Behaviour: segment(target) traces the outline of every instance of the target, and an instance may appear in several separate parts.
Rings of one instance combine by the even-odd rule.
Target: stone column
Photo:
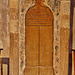
[[[69,50],[70,46],[69,48],[70,38],[70,0],[62,0],[61,2],[61,6],[60,10],[61,8],[60,15],[61,22],[60,25],[60,75],[68,75],[69,61]]]
[[[10,14],[10,70],[9,74],[12,75],[19,75],[19,0],[9,0]]]

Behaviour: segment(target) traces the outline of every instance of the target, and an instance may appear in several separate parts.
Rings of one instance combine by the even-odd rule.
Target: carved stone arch
[[[25,47],[26,57],[26,62],[25,66],[26,66],[25,70],[25,74],[27,75],[31,74],[35,75],[36,74],[46,75],[47,72],[49,75],[53,75],[53,47],[54,31],[54,19],[52,11],[45,5],[41,4],[42,5],[36,4],[35,5],[29,8],[25,16],[25,45],[26,49]],[[30,72],[27,71],[30,70]]]
[[[67,21],[64,19],[63,15],[64,17],[66,13],[67,16],[70,16],[70,0],[68,1],[54,0],[44,0],[46,1],[45,3],[53,10],[54,16],[54,53],[53,51],[54,59],[53,57],[54,63],[53,61],[54,65],[54,69],[55,75],[63,75],[64,72],[64,75],[67,75],[68,73],[68,50],[69,52],[68,48],[67,48],[63,46],[67,46],[69,47],[67,43],[68,42],[69,44],[69,33],[66,33],[67,31],[69,32],[69,24],[68,20],[69,21],[67,17]],[[25,14],[30,6],[34,5],[34,1],[33,3],[32,0],[20,0],[20,5],[19,9],[20,7],[19,17],[20,15],[19,22],[20,20],[19,24],[19,28],[20,26],[19,31],[19,42],[20,40],[19,45],[19,54],[20,52],[19,59],[19,70],[20,68],[19,73],[19,75],[22,75],[23,71],[25,71],[24,69],[26,68],[25,64],[26,64],[25,58],[26,60],[26,55],[24,54],[26,54],[25,50],[26,52],[25,46],[25,42],[24,44],[25,40],[25,34],[26,36],[25,31],[25,19],[26,21],[25,16]],[[64,39],[65,43],[64,45],[63,39]],[[63,35],[67,36],[65,37],[65,39]],[[63,68],[64,66],[66,69],[66,70]],[[31,72],[29,68],[28,71],[29,71]],[[66,10],[68,9],[69,11]],[[66,59],[66,63],[65,61]],[[64,33],[65,32],[65,35]],[[65,54],[67,55],[64,55]]]

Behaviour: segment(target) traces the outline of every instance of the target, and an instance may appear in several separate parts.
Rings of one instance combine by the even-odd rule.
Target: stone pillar
[[[19,75],[19,0],[9,0],[10,14],[10,70],[9,74],[12,75]]]
[[[60,15],[61,22],[60,25],[60,75],[68,75],[69,61],[69,50],[70,46],[69,48],[70,38],[70,0],[62,0],[61,2],[61,6],[60,10],[61,8]]]

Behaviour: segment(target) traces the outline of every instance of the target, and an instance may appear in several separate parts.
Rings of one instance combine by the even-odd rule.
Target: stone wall
[[[60,56],[61,62],[60,60],[61,66],[60,67],[61,71],[61,75],[64,75],[62,74],[67,75],[68,75],[68,71],[69,61],[69,49],[70,35],[70,1],[61,1],[61,10],[60,15],[61,13],[60,19],[61,17],[60,31]],[[65,63],[65,61],[66,61],[66,62]],[[65,71],[65,69],[66,69],[66,70]]]
[[[1,0],[0,5],[1,6],[0,11],[0,32],[1,30],[0,35],[0,39],[1,37],[0,42],[2,42],[2,44],[1,44],[3,48],[2,55],[2,57],[9,57],[9,51],[10,43],[9,39],[10,41],[9,36],[9,5],[8,0],[7,1],[5,0],[1,1],[3,0]]]
[[[49,1],[45,0],[46,5],[47,5],[53,10],[54,14],[54,29],[55,27],[54,32],[54,63],[55,75],[64,75],[62,74],[67,75],[68,75],[68,68],[69,54],[69,43],[70,29],[70,0],[61,0],[63,1],[57,0],[58,1],[51,0]],[[18,20],[22,21],[18,24],[22,27],[24,26],[25,28],[25,17],[24,19],[25,14],[27,11],[27,9],[31,7],[34,3],[34,1],[29,0],[27,0],[23,1],[25,0],[20,0],[20,6],[19,4],[20,8],[20,12],[19,10],[20,15],[20,19]],[[22,29],[21,35],[22,34],[25,33]],[[23,68],[21,68],[20,73],[22,73]],[[22,42],[26,39],[22,39],[23,41]],[[23,47],[25,45],[23,44],[22,44]],[[22,57],[19,58],[22,59]],[[22,52],[24,53],[23,50]],[[19,44],[21,45],[21,43]]]
[[[7,69],[8,63],[9,65],[8,61],[5,62],[7,63],[6,65],[4,61],[6,61],[3,59],[7,59],[5,60],[9,59],[9,55],[10,45],[10,40],[9,27],[9,1],[7,0],[0,0],[0,49],[4,49],[0,52],[0,75],[1,73],[1,67],[3,67],[3,74],[6,75],[6,74],[8,70]],[[3,61],[2,64],[4,65],[1,65],[1,57]]]
[[[24,75],[25,65],[25,57],[26,59],[25,54],[25,15],[27,11],[34,3],[34,1],[32,0],[9,0],[9,3],[8,0],[0,0],[0,31],[2,31],[2,33],[0,33],[0,42],[1,46],[4,50],[2,51],[2,55],[4,58],[9,57],[10,59],[10,75]],[[71,4],[70,0],[45,0],[45,4],[51,9],[52,9],[52,10],[54,14],[54,54],[53,59],[54,63],[53,64],[55,71],[54,70],[55,75],[68,75],[68,69],[69,53],[69,43],[70,27],[70,2]],[[10,23],[9,22],[9,14],[10,16]],[[9,27],[9,23],[10,25]],[[3,42],[3,46],[2,44]],[[10,56],[9,54],[10,52]]]

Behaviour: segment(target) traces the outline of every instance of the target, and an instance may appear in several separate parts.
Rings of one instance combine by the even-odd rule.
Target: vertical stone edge
[[[25,36],[26,38],[25,33],[25,15],[29,7],[32,6],[33,1],[31,0],[19,0],[19,75],[25,75],[25,66],[26,62],[25,61],[26,57],[25,50]]]
[[[61,1],[61,5],[60,18],[61,21],[60,26],[60,75],[68,75],[69,63],[69,49],[70,35],[70,1]]]
[[[25,72],[25,16],[24,9],[25,5],[24,7],[25,1],[23,0],[19,0],[19,75],[26,75],[24,74]]]
[[[9,28],[9,0],[5,1],[2,1],[2,38],[3,46],[2,57],[9,57],[10,44],[10,40],[9,37],[10,39]]]
[[[16,0],[16,1],[15,0],[9,0],[9,10],[10,10],[10,13],[9,14],[10,14],[10,26],[9,27],[10,27],[10,52],[9,52],[9,58],[11,59],[9,60],[10,62],[9,62],[9,68],[11,69],[9,70],[9,75],[19,75],[19,17],[18,17],[19,16],[19,4],[18,4],[19,0]],[[14,7],[13,7],[13,2],[14,2]],[[17,3],[17,4],[16,3]],[[16,5],[15,5],[16,4]]]
[[[60,75],[60,12],[61,8],[60,10],[61,0],[57,1],[54,1],[54,6],[53,10],[54,14],[54,46],[53,50],[54,48],[53,57],[53,65],[54,71],[54,75]]]
[[[4,63],[3,63],[3,58],[4,58],[6,59],[9,58],[9,50],[10,50],[10,40],[9,37],[10,37],[10,34],[9,34],[9,0],[6,1],[5,0],[2,0],[0,1],[1,4],[0,5],[2,5],[2,6],[0,6],[1,11],[0,12],[1,14],[0,14],[0,18],[1,20],[0,20],[0,25],[2,26],[0,28],[1,29],[1,35],[0,36],[1,38],[0,39],[1,40],[1,43],[0,43],[2,45],[1,48],[3,48],[3,50],[1,51],[1,55],[0,56],[1,67],[2,69],[0,69],[0,71],[4,71],[2,72],[4,74],[7,73],[7,66],[3,66]],[[4,69],[6,69],[4,70]],[[8,63],[9,64],[9,63]],[[6,70],[6,71],[5,71]],[[0,74],[1,74],[1,73]]]
[[[74,75],[74,51],[72,51],[72,75]]]

